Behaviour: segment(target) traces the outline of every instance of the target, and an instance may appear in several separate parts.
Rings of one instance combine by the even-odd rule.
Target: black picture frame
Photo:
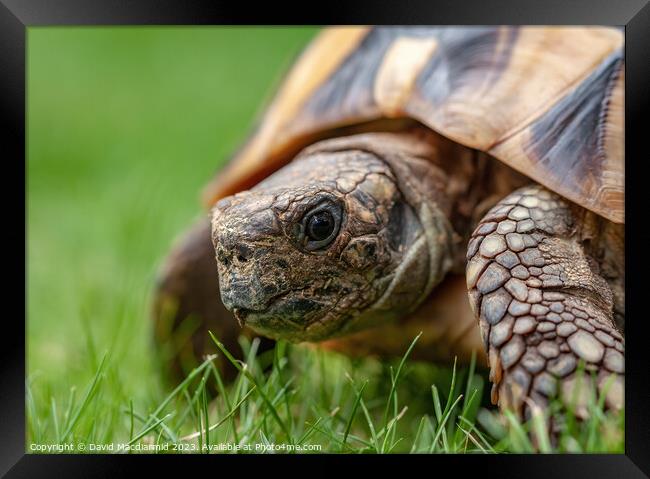
[[[648,322],[643,307],[650,255],[641,249],[650,243],[650,235],[644,231],[647,202],[648,178],[641,170],[648,155],[644,114],[650,111],[650,7],[648,0],[580,0],[444,1],[422,0],[347,2],[343,5],[325,3],[281,8],[277,3],[259,3],[211,1],[128,0],[0,0],[0,121],[4,139],[1,151],[3,169],[2,194],[4,237],[12,242],[3,248],[3,317],[0,353],[0,472],[8,477],[112,477],[137,465],[158,462],[167,468],[171,458],[158,456],[100,455],[34,455],[25,453],[25,326],[19,319],[21,310],[26,321],[26,239],[21,233],[27,235],[25,109],[26,28],[33,26],[58,25],[164,25],[281,24],[285,25],[374,24],[603,24],[625,26],[626,180],[626,305],[628,320],[626,326],[626,412],[625,455],[576,455],[416,456],[408,459],[422,463],[410,473],[421,474],[428,468],[433,474],[444,461],[446,467],[461,463],[479,474],[493,473],[501,477],[616,477],[620,478],[643,477],[650,474],[650,359],[648,352]],[[222,455],[217,461],[197,456],[174,457],[188,472],[198,461],[209,467],[223,465]],[[382,467],[406,457],[370,457]],[[311,457],[285,456],[281,459],[299,467]],[[354,458],[337,456],[336,468],[346,467]]]

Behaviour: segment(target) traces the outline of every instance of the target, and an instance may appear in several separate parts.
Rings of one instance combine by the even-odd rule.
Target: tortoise
[[[624,400],[624,288],[623,35],[620,29],[605,27],[500,27],[336,27],[322,30],[296,61],[255,132],[203,192],[207,212],[175,245],[160,273],[154,307],[158,343],[175,343],[170,368],[206,352],[208,328],[235,350],[237,336],[243,332],[277,340],[306,341],[351,354],[388,356],[402,353],[418,331],[424,332],[412,352],[415,359],[468,361],[474,350],[489,368],[492,402],[528,418],[535,407],[546,408],[554,395],[573,395],[579,416],[585,416],[589,393],[604,393],[606,408],[622,409]],[[595,380],[576,392],[582,366]]]

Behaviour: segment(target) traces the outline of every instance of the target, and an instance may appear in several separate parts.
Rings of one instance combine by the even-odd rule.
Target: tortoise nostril
[[[225,266],[229,266],[230,262],[230,261],[227,255],[223,249],[224,248],[218,248],[217,251],[216,256],[217,260]]]
[[[239,244],[236,248],[237,252],[237,260],[240,262],[246,262],[252,255],[252,249],[247,246],[243,244]]]

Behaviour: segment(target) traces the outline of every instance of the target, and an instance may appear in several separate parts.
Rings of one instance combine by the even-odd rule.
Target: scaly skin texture
[[[443,196],[444,172],[419,155],[434,154],[434,146],[413,136],[374,134],[322,142],[306,150],[290,164],[250,190],[219,201],[214,209],[213,232],[223,302],[239,320],[263,335],[295,341],[318,341],[391,322],[416,309],[452,266],[454,233],[447,218],[449,214],[448,198]],[[314,211],[324,207],[340,220],[332,240],[321,247],[312,248],[305,226]],[[381,154],[373,152],[369,140],[376,146],[383,146]]]
[[[615,299],[610,286],[601,274],[601,270],[609,271],[611,281],[615,286],[621,284],[613,274],[622,273],[623,257],[611,254],[615,247],[592,236],[602,220],[539,186],[529,186],[514,192],[489,211],[476,228],[469,242],[467,254],[467,283],[471,305],[478,318],[482,337],[488,354],[493,403],[529,416],[533,403],[544,408],[549,398],[559,394],[570,401],[575,397],[578,415],[585,417],[588,397],[594,387],[601,393],[610,376],[612,382],[606,397],[606,406],[619,410],[623,405],[624,375],[623,337],[617,329],[613,317]],[[586,377],[578,392],[576,374],[579,360],[585,362],[587,374],[593,371],[597,377],[595,386]],[[598,263],[596,256],[607,258],[605,262]]]

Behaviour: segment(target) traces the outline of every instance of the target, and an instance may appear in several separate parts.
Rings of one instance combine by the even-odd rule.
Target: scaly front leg
[[[623,407],[624,376],[624,342],[613,321],[613,300],[612,289],[599,272],[599,264],[585,249],[588,226],[584,219],[590,215],[540,186],[529,186],[514,192],[490,210],[477,227],[468,243],[466,277],[471,305],[478,319],[482,337],[488,356],[492,384],[492,401],[503,409],[510,409],[529,417],[533,403],[543,408],[557,394],[575,403],[578,416],[586,416],[589,393],[602,392],[607,383],[606,406],[617,410]],[[577,369],[581,359],[585,364],[585,381],[578,381]],[[588,379],[591,372],[595,373],[595,385]]]

